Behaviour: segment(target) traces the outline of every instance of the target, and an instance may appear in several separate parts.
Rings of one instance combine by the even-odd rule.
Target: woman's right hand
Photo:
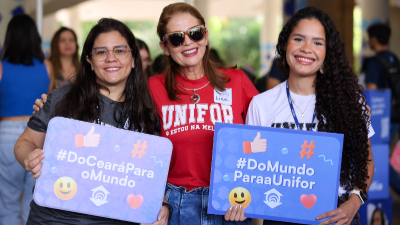
[[[33,114],[41,109],[46,101],[47,101],[47,96],[46,94],[42,94],[41,97],[43,99],[36,99],[35,104],[36,105],[33,105],[34,112],[33,113]]]
[[[228,209],[224,217],[226,221],[245,221],[243,220],[247,219],[244,215],[244,210],[241,205],[235,205],[237,206],[233,207],[228,208]]]
[[[36,149],[30,153],[24,160],[24,165],[26,170],[32,173],[34,179],[36,179],[40,176],[41,172],[41,169],[43,164],[42,160],[44,159],[44,150],[40,149]]]

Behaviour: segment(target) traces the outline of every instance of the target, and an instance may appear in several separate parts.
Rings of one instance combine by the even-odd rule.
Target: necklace
[[[209,80],[205,85],[199,88],[195,89],[188,89],[183,87],[177,82],[176,82],[178,86],[182,88],[182,89],[189,90],[193,90],[194,94],[193,92],[193,95],[190,96],[190,101],[195,104],[199,102],[200,100],[200,96],[196,93],[194,92],[197,90],[199,90],[205,87],[209,84]]]
[[[303,117],[304,117],[304,113],[310,103],[313,98],[315,94],[313,94],[308,103],[305,109],[302,111],[300,109],[296,104],[293,99],[294,98],[290,98],[292,99],[292,101],[302,114],[300,115]]]

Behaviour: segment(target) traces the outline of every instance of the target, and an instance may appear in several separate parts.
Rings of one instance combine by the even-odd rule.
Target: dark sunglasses
[[[193,27],[184,32],[174,32],[166,34],[165,34],[163,38],[164,42],[168,41],[171,46],[174,47],[178,47],[183,44],[186,34],[193,42],[198,42],[204,39],[206,31],[206,29],[203,25],[200,25]]]

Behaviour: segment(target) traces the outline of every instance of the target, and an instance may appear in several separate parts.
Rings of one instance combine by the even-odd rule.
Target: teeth
[[[118,68],[108,68],[104,70],[110,71],[114,71],[120,69]]]
[[[309,62],[313,62],[314,60],[300,57],[296,57],[297,59],[302,61]]]
[[[193,50],[185,51],[184,50],[183,54],[190,54],[196,51],[198,49],[191,49]]]

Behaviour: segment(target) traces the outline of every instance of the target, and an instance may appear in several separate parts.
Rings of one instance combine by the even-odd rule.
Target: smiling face
[[[74,36],[72,32],[67,30],[61,33],[59,39],[59,45],[60,55],[63,56],[71,56],[75,54],[77,50],[76,47],[76,41]]]
[[[61,177],[55,182],[54,187],[54,192],[56,196],[60,199],[64,200],[68,200],[74,197],[77,191],[77,185],[74,179],[73,179],[69,177]]]
[[[229,200],[230,204],[234,207],[237,205],[241,205],[243,207],[241,208],[245,208],[250,204],[251,200],[251,197],[250,192],[246,189],[242,187],[237,187],[232,190],[229,195]]]
[[[134,60],[131,53],[124,59],[117,59],[114,55],[112,50],[113,50],[115,46],[129,46],[126,39],[117,31],[110,31],[112,32],[103,33],[98,36],[95,40],[93,48],[105,47],[108,51],[108,56],[105,60],[100,62],[95,60],[93,56],[90,60],[87,56],[87,60],[92,66],[92,68],[96,74],[97,80],[100,84],[108,88],[115,86],[119,86],[124,89],[128,77],[131,71],[134,66]]]
[[[290,68],[290,76],[294,75],[307,76],[316,76],[317,71],[320,69],[325,59],[326,53],[326,40],[325,31],[323,26],[318,20],[314,19],[302,19],[293,29],[290,35],[287,43],[286,52],[286,60]]]
[[[181,68],[188,68],[197,70],[198,69],[202,70],[202,62],[206,49],[208,42],[208,31],[206,31],[205,36],[201,41],[197,42],[192,41],[186,34],[185,36],[183,44],[175,48],[171,46],[168,42],[160,42],[160,46],[165,52],[166,56],[171,56],[174,61],[179,64]],[[195,17],[188,13],[174,15],[169,21],[166,27],[167,34],[168,33],[180,31],[184,32],[191,28],[196,26],[201,25],[199,20]]]

